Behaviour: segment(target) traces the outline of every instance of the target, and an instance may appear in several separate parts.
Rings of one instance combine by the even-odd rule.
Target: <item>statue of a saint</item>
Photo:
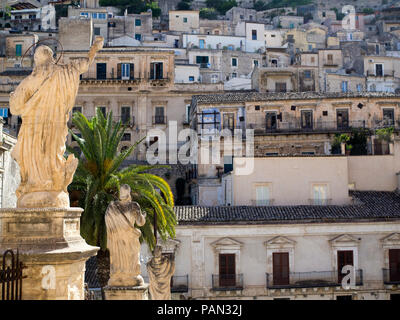
[[[175,271],[175,262],[170,260],[168,257],[162,255],[162,246],[156,246],[153,253],[153,257],[147,264],[147,269],[149,277],[149,289],[152,300],[171,300],[171,278]]]
[[[87,72],[90,65],[93,61],[97,52],[102,49],[104,40],[102,37],[97,37],[88,54],[87,58],[76,59],[65,65],[57,65],[53,58],[53,52],[48,46],[39,46],[36,50],[34,56],[34,71],[20,83],[14,92],[10,93],[10,110],[13,115],[20,115],[22,119],[22,125],[19,132],[18,141],[13,151],[12,155],[19,165],[21,177],[21,182],[16,192],[18,199],[17,207],[69,207],[69,199],[67,191],[67,187],[72,181],[78,162],[73,155],[69,155],[68,159],[64,159],[66,137],[68,133],[67,123],[70,112],[74,105],[80,81],[80,74]]]
[[[141,231],[135,227],[135,223],[139,227],[144,225],[146,221],[146,213],[142,214],[139,204],[131,201],[131,189],[129,185],[123,184],[120,189],[120,194],[119,201],[112,201],[109,205],[106,212],[105,218],[107,234],[107,244],[110,254],[110,278],[108,282],[108,286],[121,287],[142,286],[144,282],[140,274],[141,270],[140,265],[140,243],[139,239],[141,235]]]

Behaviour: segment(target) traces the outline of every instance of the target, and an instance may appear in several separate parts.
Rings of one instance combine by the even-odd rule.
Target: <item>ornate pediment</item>
[[[335,246],[352,245],[358,245],[358,244],[361,240],[351,235],[347,234],[341,234],[343,235],[339,235],[329,240],[330,243]]]
[[[217,250],[221,250],[230,249],[239,250],[243,245],[243,243],[241,242],[228,237],[224,237],[210,244]]]
[[[296,241],[295,241],[283,236],[276,236],[264,242],[264,245],[268,247],[292,247],[295,245]]]
[[[176,253],[177,250],[180,246],[181,241],[174,239],[168,239],[164,241],[161,240],[159,243],[162,247],[162,252],[165,253]]]
[[[380,240],[383,244],[384,246],[399,245],[400,245],[400,233],[393,233],[389,235],[388,235],[381,239]]]

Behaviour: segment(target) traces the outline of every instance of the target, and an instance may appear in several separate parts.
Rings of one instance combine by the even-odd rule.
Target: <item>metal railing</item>
[[[188,275],[180,276],[176,276],[174,275],[171,279],[171,293],[181,293],[188,292],[189,283],[188,281],[189,277]]]
[[[344,123],[339,123],[336,121],[313,121],[305,123],[298,119],[299,120],[287,121],[278,121],[272,126],[267,126],[266,122],[256,123],[248,123],[247,126],[248,129],[253,129],[255,134],[281,133],[290,132],[337,132],[350,131],[354,128],[367,128],[367,122],[363,120],[357,121],[351,121]]]
[[[18,249],[16,254],[11,250],[7,250],[3,253],[2,260],[2,267],[0,270],[1,299],[2,300],[21,300],[22,296],[22,279],[26,278],[26,276],[23,276],[23,269],[25,268],[23,264],[19,259],[19,254]],[[7,259],[9,263],[7,267]]]
[[[393,70],[385,70],[378,74],[374,71],[367,70],[367,76],[372,77],[394,77],[395,71]]]
[[[243,274],[226,274],[224,275],[212,275],[212,289],[216,291],[238,290],[243,290]]]
[[[128,78],[125,78],[121,76],[116,76],[118,75],[114,72],[108,72],[105,74],[98,75],[98,73],[96,72],[90,71],[83,74],[82,75],[80,80],[83,81],[120,81],[132,83],[138,83],[144,79],[143,75],[139,75],[138,77],[134,77],[132,76]]]
[[[383,273],[383,280],[384,284],[400,284],[400,270],[394,270],[386,269],[382,269]]]
[[[166,124],[167,122],[167,117],[165,116],[153,116],[152,119],[152,124]]]
[[[338,271],[315,271],[311,272],[293,272],[289,273],[288,278],[284,279],[280,278],[275,280],[272,274],[266,273],[266,285],[267,289],[292,288],[301,288],[332,287],[341,286],[341,277],[339,277]],[[356,270],[355,275],[356,277],[355,282],[356,286],[363,286],[363,275],[362,270]]]

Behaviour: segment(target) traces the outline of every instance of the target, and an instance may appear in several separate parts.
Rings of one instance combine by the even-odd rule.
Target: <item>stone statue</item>
[[[131,201],[131,188],[125,184],[120,187],[120,194],[119,201],[112,201],[107,208],[105,218],[107,234],[107,244],[110,254],[110,278],[108,282],[108,286],[113,287],[125,287],[142,286],[144,282],[140,274],[140,243],[139,239],[141,235],[141,231],[135,227],[135,222],[137,226],[143,226],[146,221],[146,213],[142,214],[139,204]]]
[[[20,115],[22,119],[22,124],[18,137],[18,141],[12,153],[20,168],[21,182],[16,192],[18,198],[17,207],[69,207],[69,199],[67,191],[67,187],[72,181],[78,162],[73,155],[69,155],[68,159],[64,159],[66,137],[68,133],[67,123],[70,112],[74,105],[79,86],[80,74],[87,72],[90,65],[93,61],[97,52],[102,49],[104,40],[102,37],[97,37],[88,54],[87,58],[76,59],[65,65],[57,65],[53,58],[53,52],[48,46],[39,46],[36,50],[34,56],[35,65],[32,73],[19,84],[15,91],[10,94],[10,110],[13,115]]]
[[[149,289],[152,300],[171,300],[171,287],[170,289],[171,278],[175,271],[175,262],[170,260],[168,257],[162,256],[162,246],[156,246],[153,253],[153,257],[147,264],[147,269],[149,277]]]

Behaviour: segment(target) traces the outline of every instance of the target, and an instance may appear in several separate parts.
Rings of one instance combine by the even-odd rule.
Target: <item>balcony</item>
[[[82,84],[91,84],[95,83],[110,84],[127,84],[138,85],[143,79],[139,77],[138,78],[130,77],[131,78],[118,77],[113,73],[107,74],[103,74],[99,75],[95,72],[89,72],[82,74],[82,75],[80,80]]]
[[[229,274],[225,275],[212,275],[212,290],[217,291],[222,291],[239,290],[243,290],[243,274]]]
[[[393,71],[395,70],[383,70],[385,71],[377,74],[375,71],[372,71],[368,70],[367,72],[367,76],[370,77],[394,77],[395,72]]]
[[[281,279],[274,281],[272,274],[266,273],[266,285],[267,289],[273,289],[296,288],[306,288],[329,287],[338,287],[342,286],[341,281],[338,276],[338,271],[314,271],[312,272],[299,272],[289,273],[288,279]],[[363,275],[362,270],[356,270],[356,280],[355,282],[356,286],[363,286]]]
[[[171,293],[183,293],[188,292],[188,275],[180,276],[176,276],[174,275],[171,279]]]
[[[167,117],[165,116],[153,116],[152,119],[152,123],[153,125],[162,124],[167,124]]]
[[[385,285],[400,285],[400,272],[396,270],[384,269],[382,269],[383,273],[383,281]]]
[[[291,121],[277,121],[273,126],[267,126],[265,122],[255,123],[248,123],[248,129],[253,129],[255,135],[281,134],[292,133],[306,133],[345,132],[350,132],[354,128],[363,128],[367,127],[367,122],[362,120],[358,121],[354,121],[343,123],[339,123],[336,121],[319,121],[303,122],[299,119]]]

